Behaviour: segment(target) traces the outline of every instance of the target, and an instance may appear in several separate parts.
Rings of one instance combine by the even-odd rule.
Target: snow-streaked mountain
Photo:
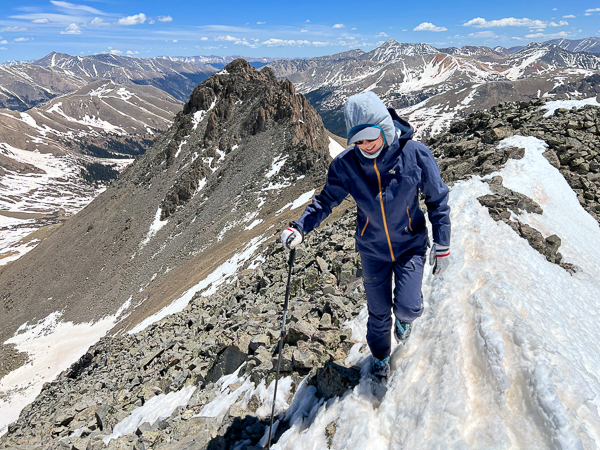
[[[241,58],[247,61],[254,67],[258,68],[275,61],[288,58],[258,57],[251,57],[238,55],[222,56],[213,55],[207,56],[165,56],[167,55],[157,57],[173,61],[178,61],[190,64],[201,65],[210,65],[216,68],[221,69],[227,64],[236,59]]]
[[[366,91],[373,91],[390,106],[423,115],[431,113],[431,107],[438,110],[436,126],[416,130],[422,135],[438,130],[448,125],[455,114],[493,106],[491,101],[526,100],[551,93],[558,85],[581,81],[582,75],[589,76],[600,71],[600,56],[588,53],[576,53],[565,50],[555,45],[532,43],[515,54],[503,48],[471,47],[440,49],[418,44],[403,44],[390,39],[380,47],[358,56],[326,60],[278,61],[270,65],[278,77],[290,79],[296,85],[298,90],[306,95],[322,116],[328,129],[338,135],[345,134],[341,108],[349,96]],[[483,102],[473,102],[474,98],[485,91],[495,92],[492,96],[482,97]],[[561,95],[577,95],[575,90]],[[429,112],[419,111],[425,104]],[[527,78],[529,83],[518,83]],[[516,84],[498,84],[502,82]]]
[[[24,111],[38,104],[49,100],[63,94],[74,91],[87,84],[86,80],[78,76],[70,74],[58,73],[48,68],[27,64],[6,66],[0,64],[0,108],[6,108],[20,111]]]
[[[197,84],[218,70],[208,65],[189,64],[181,61],[172,61],[161,58],[137,58],[108,54],[100,54],[85,56],[73,56],[66,54],[54,52],[34,62],[35,65],[46,67],[57,73],[66,74],[81,77],[90,81],[98,79],[109,79],[120,84],[131,84],[152,85],[167,92],[176,98],[183,101],[188,98],[190,93]]]
[[[78,212],[103,190],[103,186],[138,155],[142,154],[159,134],[170,126],[182,103],[164,92],[151,86],[118,85],[109,80],[94,82],[75,92],[52,100],[44,105],[22,112],[0,109],[0,262],[1,266],[17,259],[41,241],[32,234],[42,227],[55,224]],[[45,236],[46,231],[40,230],[36,235]]]
[[[556,45],[566,50],[574,52],[583,52],[600,53],[600,37],[590,37],[586,38],[577,40],[561,39],[557,39],[544,42],[545,44],[549,44]]]

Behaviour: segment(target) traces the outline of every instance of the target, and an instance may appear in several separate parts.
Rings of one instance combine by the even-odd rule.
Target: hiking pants
[[[361,258],[364,286],[366,292],[369,316],[367,326],[367,341],[374,358],[383,359],[390,355],[392,330],[397,318],[406,323],[410,323],[422,314],[423,308],[423,300],[421,287],[425,258],[424,254],[414,254],[404,255],[394,262],[383,261],[372,259],[361,254]],[[392,296],[392,274],[394,276],[395,288]]]

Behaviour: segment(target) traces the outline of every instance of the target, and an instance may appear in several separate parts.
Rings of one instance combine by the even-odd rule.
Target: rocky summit
[[[4,341],[26,322],[46,317],[56,310],[64,311],[63,319],[81,323],[113,314],[129,300],[129,319],[120,326],[135,324],[169,304],[250,243],[266,240],[291,218],[289,207],[301,192],[310,191],[323,182],[329,160],[329,140],[319,116],[302,95],[296,95],[290,82],[278,82],[268,68],[258,71],[242,60],[236,60],[197,87],[169,130],[160,135],[149,150],[137,159],[97,198],[28,254],[0,270],[1,314],[0,336]]]

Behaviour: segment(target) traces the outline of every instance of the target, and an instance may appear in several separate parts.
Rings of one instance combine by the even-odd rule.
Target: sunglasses
[[[378,138],[369,140],[368,139],[357,141],[354,142],[355,145],[361,145],[365,143],[370,143],[375,141],[379,139],[379,136]]]

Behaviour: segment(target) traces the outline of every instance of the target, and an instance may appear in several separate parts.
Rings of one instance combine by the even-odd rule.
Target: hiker
[[[392,326],[397,342],[406,342],[411,332],[412,323],[423,311],[421,285],[426,252],[429,242],[425,217],[419,206],[419,190],[424,194],[433,233],[433,244],[429,259],[434,275],[442,275],[449,263],[450,225],[448,199],[448,189],[441,179],[438,166],[428,147],[412,140],[413,128],[392,109],[387,109],[377,95],[370,91],[349,97],[344,109],[348,145],[354,144],[338,155],[331,163],[324,188],[306,208],[300,219],[291,223],[281,236],[284,247],[289,250],[301,243],[305,235],[317,227],[349,193],[357,203],[356,248],[360,255],[369,315],[367,327],[367,341],[373,356],[372,373],[379,377],[387,377],[390,369],[391,335]],[[395,288],[392,294],[392,273],[395,281]]]

